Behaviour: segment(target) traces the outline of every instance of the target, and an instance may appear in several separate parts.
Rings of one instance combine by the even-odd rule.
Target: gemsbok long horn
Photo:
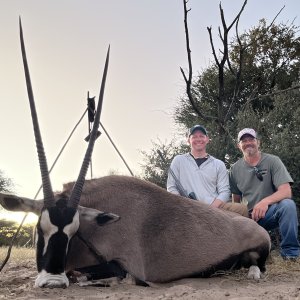
[[[74,185],[70,198],[67,205],[76,209],[78,206],[80,199],[86,175],[89,165],[93,150],[96,138],[97,138],[97,133],[99,126],[103,100],[106,79],[108,67],[109,59],[110,45],[107,52],[106,60],[101,84],[101,85],[95,118],[90,136],[89,144],[88,145],[82,165],[80,171],[79,175],[75,184]]]
[[[46,208],[51,207],[55,205],[54,195],[51,184],[47,163],[46,157],[41,136],[35,104],[34,99],[31,82],[24,43],[22,26],[21,22],[21,18],[19,18],[20,36],[22,55],[24,68],[26,81],[27,91],[29,100],[32,119],[35,138],[38,155],[43,187],[44,199],[44,207]]]

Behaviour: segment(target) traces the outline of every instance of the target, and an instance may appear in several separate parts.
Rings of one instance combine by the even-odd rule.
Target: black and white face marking
[[[40,287],[68,287],[69,282],[65,274],[66,257],[67,255],[69,242],[72,237],[77,231],[79,227],[79,214],[77,210],[66,206],[66,199],[61,199],[56,202],[56,207],[44,209],[41,214],[37,227],[37,250],[36,255],[38,274],[35,282],[35,286]]]

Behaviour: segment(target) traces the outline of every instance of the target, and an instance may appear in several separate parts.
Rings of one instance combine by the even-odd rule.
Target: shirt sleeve
[[[274,156],[275,158],[273,163],[271,169],[272,180],[275,187],[278,188],[281,184],[288,183],[293,183],[293,180],[280,158],[276,156]]]
[[[218,195],[216,198],[224,202],[228,202],[230,199],[230,190],[229,181],[228,172],[224,163],[222,162],[221,162],[218,173],[217,182],[217,191]]]
[[[180,193],[177,187],[176,182],[174,178],[171,173],[173,172],[176,177],[179,178],[179,164],[178,159],[179,158],[175,157],[172,162],[169,169],[168,173],[167,184],[167,190],[172,193],[179,195],[180,195]],[[169,171],[172,170],[172,172]]]

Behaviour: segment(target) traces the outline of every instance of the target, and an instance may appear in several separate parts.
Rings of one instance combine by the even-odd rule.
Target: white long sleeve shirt
[[[170,167],[181,184],[187,194],[194,192],[197,199],[210,205],[216,198],[224,202],[228,202],[230,199],[230,195],[229,176],[225,164],[221,160],[217,159],[212,156],[208,156],[208,159],[199,166],[199,168],[194,158],[188,153],[180,155],[177,155],[173,160]],[[167,190],[175,194],[181,194],[171,173],[169,171],[167,183]]]

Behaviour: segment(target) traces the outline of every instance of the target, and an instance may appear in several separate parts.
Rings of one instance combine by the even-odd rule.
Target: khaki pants
[[[239,214],[245,217],[249,217],[248,209],[246,205],[240,203],[228,202],[226,203],[222,203],[219,207],[219,208]]]

